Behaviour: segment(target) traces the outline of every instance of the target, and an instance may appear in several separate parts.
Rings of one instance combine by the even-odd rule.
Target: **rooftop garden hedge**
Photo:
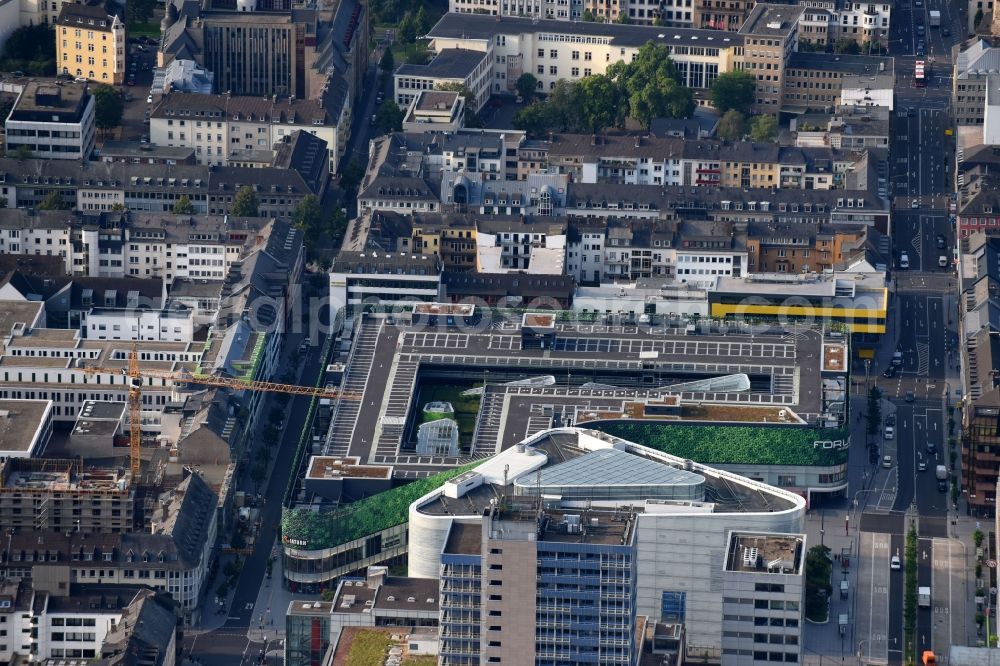
[[[741,464],[818,466],[846,464],[848,455],[848,448],[825,448],[813,445],[815,441],[846,440],[845,431],[838,429],[804,428],[791,426],[710,426],[630,421],[605,421],[585,424],[590,428],[673,455],[705,464]]]
[[[307,543],[302,549],[316,550],[335,547],[376,533],[404,523],[408,520],[408,511],[410,504],[425,494],[443,486],[447,481],[484,462],[477,462],[423,478],[335,509],[314,511],[304,508],[284,508],[282,515],[282,532],[283,538]]]

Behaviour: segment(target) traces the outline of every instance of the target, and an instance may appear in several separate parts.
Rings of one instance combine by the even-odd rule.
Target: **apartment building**
[[[796,273],[820,272],[845,269],[847,265],[865,257],[867,250],[868,226],[855,224],[780,224],[755,222],[748,225],[746,246],[747,250],[747,271],[751,273],[761,272]]]
[[[752,0],[694,0],[693,13],[693,24],[696,28],[721,30],[733,32],[738,32],[750,12],[757,3]]]
[[[814,0],[805,5],[799,24],[799,44],[808,44],[818,47],[826,47],[836,41],[836,2],[825,0]]]
[[[955,120],[958,125],[983,126],[986,107],[986,91],[995,72],[1000,70],[1000,48],[991,45],[990,41],[980,38],[965,44],[958,44],[953,47],[952,105],[955,115]]]
[[[839,6],[834,18],[836,25],[836,40],[848,39],[862,45],[869,45],[876,48],[884,48],[888,43],[893,2],[857,2],[850,0],[846,0]]]
[[[59,193],[68,207],[87,212],[109,212],[118,204],[130,210],[169,213],[182,197],[186,197],[199,214],[226,215],[231,208],[235,194],[245,185],[253,189],[259,201],[258,211],[260,216],[290,219],[297,203],[306,195],[313,194],[322,198],[329,181],[328,155],[326,147],[320,139],[299,133],[300,141],[278,150],[273,166],[261,168],[235,167],[211,167],[207,165],[173,165],[60,161],[53,160],[0,158],[0,195],[7,198],[9,207],[35,207],[53,192]]]
[[[428,33],[432,50],[437,53],[450,49],[482,52],[491,66],[492,93],[513,93],[515,83],[522,73],[532,73],[540,82],[539,92],[548,92],[559,79],[575,80],[594,74],[602,74],[615,62],[631,59],[640,47],[649,42],[666,46],[684,84],[695,89],[708,89],[718,75],[736,68],[738,52],[744,41],[744,35],[721,34],[717,31],[608,23],[580,22],[462,13],[448,13]]]
[[[894,73],[894,58],[888,57],[808,52],[793,52],[786,61],[785,78],[783,92],[785,108],[807,110],[811,109],[832,110],[842,104],[845,83],[856,86],[857,77],[868,78],[877,90],[888,86],[889,92],[887,99],[882,99],[880,106],[888,102],[889,109],[893,109],[892,84]],[[866,89],[870,90],[872,86],[866,84]]]
[[[177,614],[168,595],[136,584],[124,586],[96,585],[66,585],[61,590],[46,590],[46,584],[36,581],[14,579],[0,586],[0,596],[6,604],[0,611],[0,623],[5,627],[0,635],[0,659],[11,662],[29,659],[51,661],[87,661],[127,654],[131,657],[142,654],[145,666],[172,666],[175,662]]]
[[[4,122],[7,154],[12,155],[22,148],[37,158],[81,161],[89,159],[94,148],[96,131],[95,120],[95,101],[87,86],[68,82],[56,84],[30,81],[21,90],[12,110]]]
[[[117,14],[109,14],[106,8],[99,4],[63,3],[55,24],[57,69],[62,73],[84,78],[95,82],[118,86],[124,84],[125,72],[126,33],[124,24]]]
[[[9,459],[0,465],[0,522],[19,531],[48,530],[64,531],[73,530],[95,533],[118,533],[134,529],[134,516],[135,488],[126,470],[115,468],[100,468],[84,467],[82,459],[60,459],[38,458]]]
[[[332,76],[330,85],[321,96],[313,99],[217,95],[190,93],[165,94],[151,114],[149,131],[150,143],[160,146],[193,148],[198,164],[223,166],[229,164],[233,155],[245,151],[268,151],[276,144],[285,140],[297,131],[306,132],[326,142],[329,153],[329,172],[334,175],[345,150],[350,130],[351,109],[347,83],[342,77]]]
[[[755,188],[745,190],[738,188],[702,188],[625,185],[587,184],[572,183],[568,189],[565,212],[567,216],[601,221],[613,218],[625,220],[662,220],[666,221],[705,220],[728,222],[795,224],[807,223],[860,224],[873,227],[887,234],[891,211],[891,203],[869,189],[813,190],[806,195],[798,190]]]
[[[572,183],[605,183],[613,185],[650,185],[712,187],[770,188],[820,190],[845,188],[848,183],[847,173],[863,168],[867,153],[833,149],[825,146],[795,147],[741,141],[732,143],[710,140],[686,140],[682,138],[646,136],[603,136],[560,134],[551,136],[548,141],[535,142],[530,160],[538,171],[568,175]],[[527,170],[519,167],[519,173]]]
[[[802,635],[804,622],[806,534],[774,534],[734,531],[729,534],[725,554],[723,580],[726,596],[723,601],[724,628],[721,666],[741,666],[746,663],[800,663],[802,659]]]
[[[152,524],[148,531],[127,531],[120,533],[91,533],[73,530],[45,530],[15,531],[0,542],[0,570],[6,578],[20,578],[33,580],[37,589],[41,585],[52,586],[52,592],[69,589],[77,585],[141,585],[168,592],[179,606],[186,625],[197,624],[200,620],[203,594],[216,537],[216,495],[197,474],[188,474],[174,489],[163,494],[159,509],[151,518]]]
[[[760,3],[753,8],[738,32],[744,39],[742,59],[742,68],[755,76],[757,81],[755,102],[752,108],[753,112],[775,115],[780,111],[783,101],[782,96],[785,84],[785,70],[791,54],[797,50],[799,23],[805,8],[794,5],[773,5]]]
[[[440,586],[441,610],[439,658],[447,666],[465,664],[477,657],[481,663],[528,664],[549,658],[577,663],[634,664],[637,656],[636,620],[637,532],[635,514],[624,511],[535,510],[533,501],[489,510],[480,524],[452,523],[441,558]],[[573,611],[563,610],[567,593],[580,601]],[[590,581],[584,590],[580,589],[580,580]]]
[[[566,250],[566,272],[582,284],[627,283],[652,278],[694,286],[703,286],[714,281],[714,275],[738,276],[746,273],[748,260],[746,224],[692,220],[680,222],[668,221],[611,219],[601,224],[574,218],[570,225],[569,240]]]

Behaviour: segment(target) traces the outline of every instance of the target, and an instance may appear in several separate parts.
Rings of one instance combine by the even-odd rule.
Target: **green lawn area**
[[[461,393],[470,387],[439,384],[425,384],[420,387],[419,394],[419,399],[415,404],[416,409],[422,410],[425,405],[431,402],[438,401],[451,403],[455,413],[451,415],[440,414],[435,418],[454,418],[459,427],[459,443],[462,448],[467,451],[471,445],[480,404],[481,396],[462,396]],[[436,420],[425,415],[422,421]]]
[[[361,631],[356,634],[350,648],[346,662],[347,666],[369,666],[383,663],[392,642],[387,634],[376,631]]]
[[[408,656],[403,661],[403,666],[436,666],[438,662],[437,657],[429,655],[422,656]]]
[[[704,464],[833,465],[847,463],[848,448],[829,449],[813,445],[818,441],[845,440],[845,431],[785,426],[700,426],[630,421],[621,422],[608,421],[587,426],[627,440],[677,456]]]
[[[425,494],[442,486],[447,481],[482,463],[479,461],[411,482],[333,510],[315,512],[307,509],[282,509],[282,536],[297,541],[307,542],[303,548],[312,550],[334,547],[404,523],[408,520],[408,510],[411,503]]]

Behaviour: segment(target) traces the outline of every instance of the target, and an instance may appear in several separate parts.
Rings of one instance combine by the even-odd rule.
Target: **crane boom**
[[[133,344],[128,356],[127,368],[88,367],[84,369],[86,374],[120,374],[128,377],[128,402],[130,425],[129,439],[130,443],[130,463],[133,482],[138,483],[140,471],[141,429],[141,395],[143,379],[154,378],[213,387],[303,395],[322,398],[353,400],[362,400],[362,394],[355,391],[342,391],[336,388],[318,387],[309,387],[258,380],[247,380],[221,376],[191,373],[186,371],[178,372],[140,369],[137,346]]]

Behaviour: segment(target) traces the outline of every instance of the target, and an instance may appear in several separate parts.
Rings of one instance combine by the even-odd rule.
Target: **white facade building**
[[[61,85],[46,84],[32,81],[25,85],[5,123],[7,154],[13,154],[22,145],[35,157],[68,160],[87,160],[94,149],[96,128],[95,123],[95,102],[86,85],[68,82]]]
[[[677,488],[671,481],[675,472],[689,483],[691,474],[708,487],[718,483],[742,498],[764,498],[759,502],[725,504],[709,501],[638,500],[643,510],[637,516],[638,571],[637,614],[660,618],[666,599],[683,599],[680,621],[685,625],[689,655],[721,657],[723,648],[723,599],[726,594],[724,560],[731,530],[797,535],[802,531],[806,502],[796,494],[717,469],[688,461],[601,433],[577,428],[560,428],[536,434],[518,446],[509,448],[467,474],[416,500],[409,509],[409,576],[421,578],[437,578],[440,572],[441,555],[453,521],[478,525],[483,518],[476,502],[488,502],[493,492],[476,492],[478,486],[512,484],[508,492],[520,494],[530,493],[541,469],[540,486],[546,485],[547,473],[557,475],[561,465],[577,465],[581,458],[549,464],[549,456],[535,446],[555,434],[562,438],[572,438],[573,446],[588,454],[613,449],[633,454],[644,475],[664,475],[664,481],[648,487],[661,491]],[[594,495],[604,508],[627,504],[635,507],[636,499],[628,497],[628,482],[608,480],[600,464],[592,468]],[[574,474],[575,499],[587,484]],[[662,469],[653,473],[649,468],[662,463]]]
[[[132,311],[95,308],[88,314],[85,325],[88,339],[105,340],[129,340],[189,343],[193,341],[194,318],[191,310],[154,311],[144,310]]]
[[[367,303],[397,304],[401,306],[410,306],[422,302],[438,302],[441,280],[440,259],[435,255],[419,255],[342,252],[335,258],[330,274],[330,297],[331,319],[345,306],[355,308]]]
[[[805,597],[805,582],[806,534],[774,534],[739,531],[729,533],[724,565],[723,630],[722,666],[741,666],[747,663],[801,663]]]
[[[346,84],[337,79],[327,85],[319,98],[311,100],[274,98],[265,100],[256,97],[185,93],[166,94],[152,112],[150,120],[150,143],[161,146],[193,148],[199,164],[223,166],[229,164],[230,157],[239,152],[269,150],[299,129],[326,141],[329,154],[329,170],[333,175],[345,150],[350,128],[351,108]]]
[[[743,37],[734,33],[723,33],[718,31],[633,25],[629,26],[599,23],[491,16],[479,14],[449,13],[430,31],[431,47],[437,54],[451,48],[484,53],[492,68],[488,76],[492,83],[492,93],[513,93],[516,80],[524,73],[532,73],[539,80],[539,92],[549,92],[560,79],[575,80],[594,74],[604,74],[611,65],[619,61],[629,61],[640,48],[649,41],[666,46],[685,84],[696,89],[708,89],[719,74],[735,69],[734,61],[742,51]]]

